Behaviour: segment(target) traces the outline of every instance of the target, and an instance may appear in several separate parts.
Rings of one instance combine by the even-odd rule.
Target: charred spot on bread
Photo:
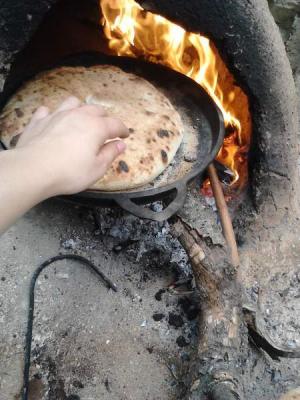
[[[140,11],[140,16],[145,19],[147,16],[147,11],[143,9]]]
[[[117,167],[118,172],[123,172],[127,173],[129,172],[129,168],[127,164],[124,160],[120,160],[118,164],[118,169]]]
[[[23,111],[19,108],[15,108],[14,110],[18,118],[20,118],[24,116],[24,115]]]
[[[169,137],[169,131],[165,129],[159,129],[157,132],[157,134],[160,138]]]
[[[20,134],[18,134],[14,136],[13,137],[10,141],[10,145],[11,147],[15,147],[20,137]]]
[[[168,156],[165,150],[161,150],[161,154],[162,160],[165,164],[166,163],[168,162]]]
[[[147,110],[145,110],[145,114],[149,116],[154,115],[154,112]]]

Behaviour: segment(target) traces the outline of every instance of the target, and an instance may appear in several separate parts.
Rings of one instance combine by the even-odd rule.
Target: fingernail
[[[126,148],[126,144],[122,141],[118,141],[117,146],[118,152],[120,153],[124,152],[124,151]]]

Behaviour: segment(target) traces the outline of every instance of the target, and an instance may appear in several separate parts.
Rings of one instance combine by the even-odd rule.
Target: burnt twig
[[[215,166],[211,163],[208,167],[208,173],[216,203],[219,212],[224,236],[226,240],[228,246],[230,250],[232,265],[237,268],[239,264],[239,258],[235,236],[233,229],[232,223],[224,196],[222,188],[218,178]]]

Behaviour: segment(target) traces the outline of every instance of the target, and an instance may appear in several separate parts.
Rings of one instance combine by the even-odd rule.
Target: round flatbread
[[[121,119],[130,131],[130,136],[125,139],[127,146],[126,151],[116,159],[103,178],[96,182],[91,188],[106,191],[114,191],[130,189],[142,186],[152,181],[162,173],[173,159],[183,139],[183,126],[180,116],[167,97],[150,83],[144,79],[131,73],[127,73],[117,67],[105,65],[88,67],[63,67],[41,73],[32,80],[24,84],[20,89],[9,101],[2,111],[0,118],[0,125],[1,139],[8,148],[13,147],[35,110],[41,105],[49,107],[50,111],[54,111],[65,98],[71,95],[78,97],[82,102],[101,105],[106,111],[108,115]]]

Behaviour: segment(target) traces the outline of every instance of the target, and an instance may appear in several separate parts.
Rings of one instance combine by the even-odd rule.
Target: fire
[[[251,130],[250,117],[247,97],[240,88],[235,85],[233,78],[210,40],[202,35],[185,31],[182,27],[171,22],[162,16],[145,11],[140,5],[133,0],[99,0],[102,12],[101,24],[109,45],[111,52],[119,56],[140,57],[150,62],[162,64],[168,67],[188,76],[202,86],[210,95],[221,110],[223,114],[227,130],[227,134],[222,147],[217,155],[217,159],[233,171],[234,175],[233,186],[242,187],[247,180],[247,153],[249,146]]]

